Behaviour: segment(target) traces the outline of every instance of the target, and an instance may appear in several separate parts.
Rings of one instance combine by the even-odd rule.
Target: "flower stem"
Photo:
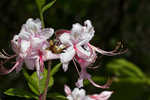
[[[46,99],[48,88],[50,77],[51,65],[51,61],[48,61],[48,69],[47,76],[46,80],[45,87],[43,95],[43,99],[41,100],[46,100]]]
[[[45,27],[43,14],[41,10],[40,12],[40,17],[42,24],[42,28],[44,28]]]

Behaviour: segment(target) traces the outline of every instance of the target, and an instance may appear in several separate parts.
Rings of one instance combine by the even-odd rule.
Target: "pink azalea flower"
[[[38,19],[34,20],[30,18],[31,19],[28,19],[24,25],[23,25],[19,34],[14,36],[13,40],[11,40],[11,43],[13,51],[15,52],[17,57],[16,60],[16,64],[9,70],[4,70],[4,72],[2,73],[6,74],[12,72],[15,68],[17,72],[21,70],[21,67],[23,63],[25,63],[27,68],[31,70],[35,69],[36,68],[38,76],[40,77],[40,73],[43,71],[44,61],[52,59],[56,59],[60,57],[59,56],[55,54],[54,55],[51,51],[45,50],[45,49],[49,47],[49,43],[47,42],[47,38],[48,39],[53,35],[54,31],[52,28],[42,28],[41,23],[42,22]],[[1,58],[4,58],[9,60],[11,57],[5,55],[1,53]],[[0,68],[3,69],[5,68]]]
[[[88,96],[94,100],[108,100],[112,94],[114,92],[112,91],[104,91],[99,94],[96,94],[90,95]]]
[[[98,94],[86,95],[86,91],[83,89],[75,88],[72,92],[71,90],[66,84],[64,87],[65,94],[66,92],[67,98],[69,100],[108,100],[113,92],[111,91],[103,91],[102,93]]]
[[[67,71],[69,62],[72,60],[73,60],[73,62],[77,61],[79,64],[81,68],[81,69],[80,73],[77,68],[77,70],[79,74],[79,78],[76,84],[78,87],[82,87],[83,85],[83,81],[84,79],[88,79],[95,87],[104,88],[108,88],[110,84],[110,82],[109,81],[107,85],[101,86],[97,84],[91,79],[91,75],[86,71],[89,66],[90,65],[95,62],[95,61],[97,57],[96,52],[101,53],[103,55],[113,56],[116,55],[124,53],[124,51],[122,52],[116,52],[115,50],[113,51],[108,52],[98,48],[94,46],[89,43],[90,41],[93,37],[95,32],[90,20],[86,20],[84,23],[84,26],[80,25],[79,23],[73,24],[73,26],[71,30],[60,30],[56,31],[56,39],[58,39],[59,40],[61,44],[63,44],[66,48],[63,53],[60,54],[60,59],[63,64],[63,67],[64,71]]]

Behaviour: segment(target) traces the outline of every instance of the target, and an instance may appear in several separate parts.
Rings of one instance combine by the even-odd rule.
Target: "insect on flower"
[[[50,40],[49,45],[50,43],[50,47],[46,49],[53,51],[51,52],[58,54],[62,52],[63,50],[64,48],[65,50],[65,46],[64,45],[60,46],[54,41],[52,40]]]

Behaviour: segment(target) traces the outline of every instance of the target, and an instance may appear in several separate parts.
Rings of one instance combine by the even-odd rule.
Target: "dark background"
[[[89,71],[94,75],[100,76],[100,75],[108,77],[113,76],[107,69],[106,65],[114,59],[118,59],[121,58],[125,59],[130,62],[134,63],[144,73],[146,77],[150,76],[150,43],[150,0],[58,0],[44,15],[46,27],[51,27],[55,29],[55,30],[60,29],[71,29],[73,23],[78,22],[82,24],[85,20],[90,19],[95,29],[95,35],[91,43],[92,44],[105,50],[111,50],[115,47],[116,43],[120,41],[124,41],[125,45],[124,46],[128,48],[128,52],[122,55],[117,56],[113,57],[106,57],[98,58],[96,64],[101,67],[95,71]],[[4,49],[11,54],[13,54],[11,48],[10,41],[16,33],[18,34],[21,28],[22,24],[24,24],[28,18],[39,18],[38,8],[37,7],[34,0],[1,0],[0,5],[0,49]],[[120,84],[116,86],[117,82],[114,82],[109,90],[114,90],[115,92],[111,99],[114,100],[150,100],[149,92],[149,85],[144,83],[140,84],[138,83],[132,84],[128,81],[124,83],[117,83]],[[2,94],[6,89],[14,87],[23,88],[27,88],[26,82],[22,74],[13,72],[8,75],[4,76],[0,76],[0,89],[1,87],[0,99],[5,100],[25,100],[22,98],[13,97]],[[62,69],[60,69],[59,74],[56,75],[54,89],[50,90],[55,92],[55,90],[64,94],[63,89],[63,85],[67,83],[67,84],[72,85],[72,89],[74,87],[74,83],[77,79],[77,75],[72,75],[76,69],[70,65],[71,67],[67,73],[64,73]],[[103,89],[99,89],[93,88],[90,84],[89,88],[85,87],[88,93],[92,93],[101,91]],[[128,89],[126,87],[132,87]],[[131,97],[127,95],[129,93]]]

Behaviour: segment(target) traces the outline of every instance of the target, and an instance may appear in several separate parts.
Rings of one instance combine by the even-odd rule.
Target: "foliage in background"
[[[149,13],[149,6],[150,0],[116,0],[115,1],[111,0],[110,1],[104,0],[77,0],[73,1],[69,0],[57,0],[56,4],[49,10],[44,14],[45,22],[46,26],[50,26],[56,28],[56,29],[61,27],[63,28],[67,27],[69,29],[72,27],[71,24],[77,22],[81,22],[87,19],[91,19],[94,25],[96,32],[93,42],[99,47],[107,49],[113,47],[117,41],[124,40],[128,45],[129,51],[124,57],[129,60],[121,59],[113,59],[116,57],[108,58],[110,59],[104,58],[102,59],[101,63],[105,65],[106,64],[107,73],[111,74],[113,78],[113,83],[110,90],[114,90],[114,93],[111,99],[114,100],[150,100],[149,92],[150,86],[149,87],[150,82],[149,80],[150,70],[149,63],[150,59],[150,55],[149,50],[150,50],[149,27],[150,26],[149,21],[150,16]],[[38,18],[38,9],[42,9],[45,4],[49,3],[49,0],[41,0],[42,2],[38,8],[35,5],[34,0],[1,0],[0,7],[1,14],[0,15],[0,19],[1,23],[0,24],[1,36],[0,38],[1,48],[11,48],[9,44],[11,39],[13,35],[19,32],[20,26],[24,23],[27,18],[31,17]],[[16,72],[6,76],[0,76],[0,80],[1,82],[0,87],[0,91],[5,91],[13,85],[9,83],[14,83],[12,88],[23,88],[28,86],[21,85],[25,83],[24,82],[20,73],[16,75]],[[63,94],[63,88],[59,88],[63,86],[64,80],[68,80],[68,84],[70,84],[76,81],[75,79],[76,75],[72,75],[73,71],[72,72],[73,67],[71,66],[69,71],[65,74],[62,70],[57,74],[55,76],[58,80],[55,81],[56,86],[52,87],[59,93]],[[94,80],[100,83],[103,82],[105,75],[99,77],[102,73],[98,73],[95,77]],[[5,95],[1,92],[0,97],[4,100],[16,100],[17,96],[13,98]],[[96,89],[89,88],[93,91],[100,91]],[[24,100],[24,98],[19,98],[19,100]],[[12,89],[6,92],[14,91]],[[29,96],[28,92],[25,96]],[[8,50],[10,53],[12,51]]]
[[[149,95],[146,95],[146,92],[149,93],[150,83],[150,78],[145,75],[139,68],[139,67],[132,63],[124,59],[114,59],[106,65],[107,67],[108,72],[112,73],[112,74],[114,77],[114,82],[113,80],[112,88],[115,92],[115,93],[112,98],[112,100],[128,100],[148,100]]]

